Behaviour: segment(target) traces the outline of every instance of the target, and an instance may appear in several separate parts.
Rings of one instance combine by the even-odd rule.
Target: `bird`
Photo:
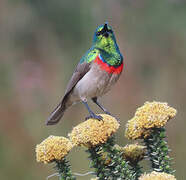
[[[83,103],[89,112],[89,116],[85,119],[94,118],[92,119],[102,120],[102,116],[96,114],[92,111],[87,102],[90,98],[104,113],[111,115],[112,114],[103,107],[98,100],[98,98],[107,93],[111,88],[115,84],[119,78],[122,72],[123,68],[123,55],[121,54],[118,46],[116,40],[112,27],[108,23],[104,23],[96,28],[93,38],[93,42],[91,47],[80,60],[80,61],[75,69],[69,82],[67,86],[66,90],[62,99],[55,109],[52,112],[46,121],[46,125],[53,125],[59,122],[63,116],[65,111],[71,106],[79,102]]]

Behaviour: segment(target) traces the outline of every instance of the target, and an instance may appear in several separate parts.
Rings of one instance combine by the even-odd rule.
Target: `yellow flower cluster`
[[[135,165],[137,163],[143,159],[144,159],[144,158],[146,151],[146,147],[141,145],[135,144],[129,144],[131,145],[127,145],[121,148],[122,152],[123,150],[123,155],[124,159],[125,159],[130,162],[130,163]]]
[[[144,174],[138,179],[141,180],[176,180],[176,179],[173,175],[162,172],[156,172],[154,171],[149,174]]]
[[[114,133],[115,133],[117,129],[118,129],[120,124],[118,122],[115,118],[109,115],[105,114],[101,114],[101,115],[103,118],[103,120],[99,121],[95,119],[89,119],[86,121],[73,128],[72,132],[69,135],[70,138],[73,144],[79,146],[83,145],[89,148],[102,143],[105,143],[110,136]]]
[[[176,115],[176,109],[169,107],[167,103],[155,102],[146,102],[142,107],[138,108],[136,112],[134,117],[130,120],[128,122],[126,126],[125,136],[129,139],[134,139],[143,138],[147,137],[150,133],[152,128],[159,128],[165,126],[168,121]]]
[[[55,160],[58,161],[62,160],[69,152],[72,148],[73,146],[69,139],[68,139],[64,137],[54,136],[50,136],[42,142],[36,146],[36,158],[38,162],[49,163],[55,161]]]

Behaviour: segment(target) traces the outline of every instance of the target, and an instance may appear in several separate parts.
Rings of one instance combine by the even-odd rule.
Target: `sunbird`
[[[111,26],[106,23],[97,27],[93,37],[93,41],[92,46],[81,59],[76,68],[68,84],[64,95],[61,101],[48,118],[46,122],[47,125],[53,125],[59,122],[59,120],[63,117],[64,113],[69,107],[78,102],[82,102],[87,109],[90,115],[85,119],[91,118],[99,120],[103,120],[102,119],[101,115],[97,115],[92,111],[87,102],[89,98],[100,108],[107,114],[111,115],[111,113],[104,108],[98,101],[98,97],[100,97],[109,91],[119,78],[123,69],[123,57],[121,53],[117,44],[115,36]]]

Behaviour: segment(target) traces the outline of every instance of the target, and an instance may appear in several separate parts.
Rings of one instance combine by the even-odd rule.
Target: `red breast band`
[[[101,60],[99,56],[97,56],[95,60],[93,61],[98,64],[102,70],[104,70],[110,74],[112,73],[113,74],[120,74],[122,72],[123,68],[123,61],[120,66],[116,67],[112,66],[110,66],[106,63]]]

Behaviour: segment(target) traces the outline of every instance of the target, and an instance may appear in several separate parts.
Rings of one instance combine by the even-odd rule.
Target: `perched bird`
[[[116,41],[112,27],[106,23],[99,26],[96,30],[94,34],[92,47],[90,48],[82,58],[76,68],[67,86],[66,91],[63,98],[59,104],[50,115],[46,122],[47,125],[53,125],[59,122],[64,114],[65,110],[75,103],[81,101],[86,107],[89,112],[90,116],[86,118],[92,118],[100,120],[103,118],[100,116],[95,114],[90,108],[87,103],[87,99],[91,98],[93,102],[99,106],[106,114],[111,114],[98,102],[97,98],[101,96],[108,92],[110,89],[116,82],[120,76],[123,68],[123,57],[116,42]]]

